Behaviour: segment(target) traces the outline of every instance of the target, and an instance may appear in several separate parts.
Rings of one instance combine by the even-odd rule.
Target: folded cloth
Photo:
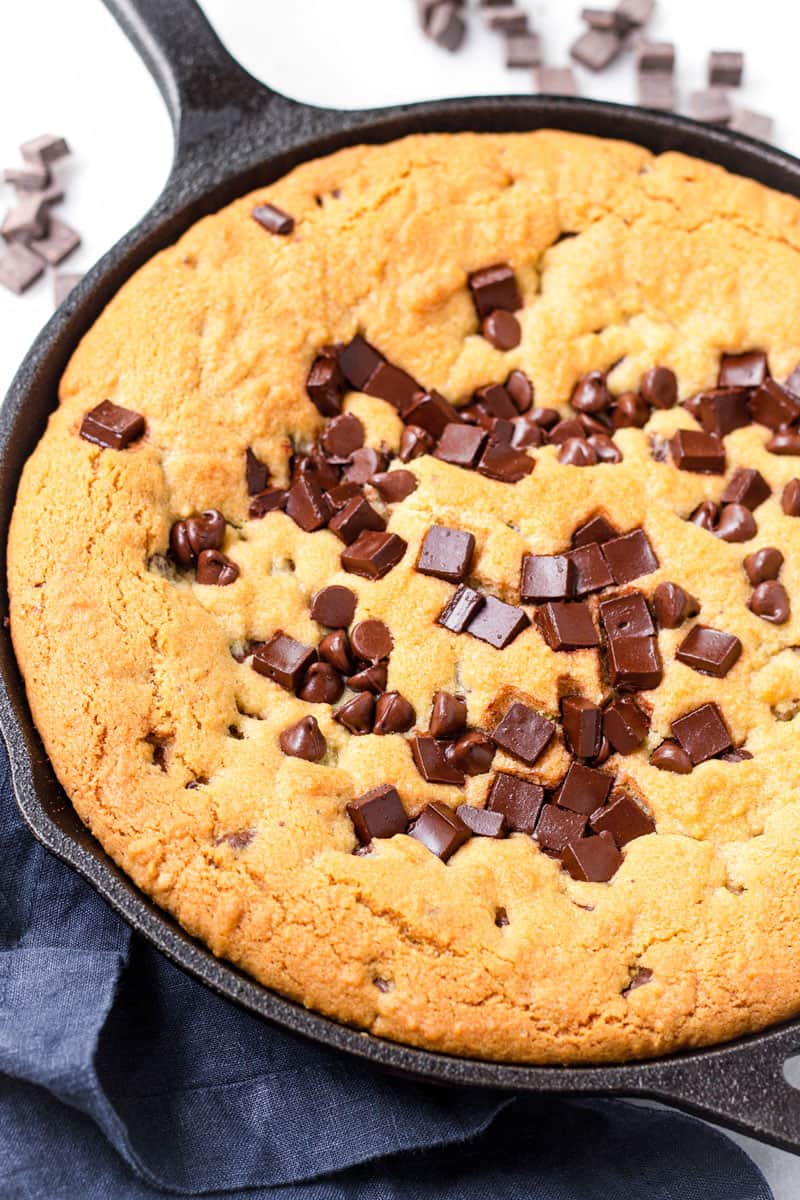
[[[691,1118],[616,1101],[567,1101],[422,1085],[392,1077],[367,1064],[285,1033],[212,993],[174,967],[128,928],[81,879],[37,844],[22,823],[13,800],[5,751],[0,748],[0,1196],[38,1200],[143,1200],[166,1195],[270,1197],[279,1200],[523,1200],[617,1200],[770,1200],[771,1192],[754,1164],[725,1136]]]

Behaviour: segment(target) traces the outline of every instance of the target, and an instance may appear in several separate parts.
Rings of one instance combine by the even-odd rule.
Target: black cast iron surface
[[[739,135],[670,115],[590,101],[543,96],[464,99],[382,110],[336,112],[295,103],[256,82],[226,53],[193,0],[104,0],[152,71],[168,107],[175,134],[175,160],[166,186],[150,212],[86,276],[39,335],[16,376],[0,416],[0,609],[8,613],[4,548],[20,473],[55,406],[58,380],[79,339],[127,277],[199,218],[252,188],[278,178],[298,162],[359,141],[384,142],[416,131],[516,131],[547,127],[629,139],[658,152],[673,149],[701,157],[800,197],[800,163],[783,153]],[[463,1059],[417,1050],[360,1033],[306,1010],[255,983],[193,940],[123,875],[81,823],[56,779],[34,727],[8,636],[0,637],[0,721],[10,753],[15,794],[24,819],[43,844],[82,874],[133,927],[179,965],[218,992],[286,1028],[405,1074],[434,1081],[543,1092],[638,1096],[660,1099],[800,1153],[800,1094],[785,1081],[784,1061],[800,1049],[800,1020],[718,1048],[638,1064],[590,1067],[537,1067]]]

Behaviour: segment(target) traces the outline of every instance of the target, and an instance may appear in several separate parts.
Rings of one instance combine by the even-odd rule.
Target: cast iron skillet
[[[752,140],[674,116],[585,100],[542,96],[467,99],[415,105],[386,110],[337,112],[295,103],[252,79],[225,51],[193,0],[104,0],[152,71],[168,106],[175,133],[175,159],[166,186],[150,212],[90,272],[40,334],[17,373],[0,418],[0,607],[7,613],[5,549],[9,521],[20,473],[55,405],[58,380],[76,344],[126,278],[157,251],[171,243],[192,223],[250,189],[276,179],[296,163],[356,142],[382,142],[419,131],[515,131],[549,127],[628,139],[657,152],[677,148],[800,197],[800,161]],[[351,1029],[308,1011],[264,988],[214,956],[184,932],[120,872],[81,823],[56,780],[34,726],[8,636],[0,638],[0,717],[12,764],[13,783],[20,811],[37,839],[86,878],[134,928],[180,966],[223,995],[286,1028],[401,1073],[433,1081],[542,1092],[658,1098],[800,1153],[800,1095],[784,1079],[784,1061],[800,1049],[800,1020],[721,1047],[623,1066],[546,1068],[461,1059],[405,1047]]]

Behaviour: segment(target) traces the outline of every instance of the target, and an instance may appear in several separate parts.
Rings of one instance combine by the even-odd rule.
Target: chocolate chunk
[[[597,465],[598,455],[588,439],[581,437],[569,439],[561,445],[557,456],[559,463],[576,467],[585,467]]]
[[[469,469],[474,467],[484,447],[488,434],[479,427],[462,424],[449,423],[445,428],[434,451],[434,457],[457,466]]]
[[[468,572],[475,548],[475,538],[471,533],[442,526],[434,525],[427,532],[423,541],[417,566],[418,572],[453,582],[460,582]]]
[[[567,746],[577,758],[593,758],[599,750],[603,731],[603,714],[598,705],[580,696],[567,696],[561,700],[561,719]]]
[[[653,602],[657,620],[661,628],[669,629],[676,628],[687,618],[696,614],[699,610],[699,604],[695,598],[678,585],[672,582],[663,582],[657,586],[653,595]]]
[[[558,793],[557,802],[560,807],[576,812],[588,815],[604,804],[611,789],[613,777],[606,773],[573,761],[569,767]]]
[[[721,438],[734,430],[749,425],[751,420],[748,407],[749,391],[744,388],[726,387],[703,393],[694,399],[696,403],[695,414],[705,432]]]
[[[752,511],[759,507],[771,494],[770,486],[758,470],[745,468],[738,468],[728,483],[720,499],[722,505],[731,504],[742,505]]]
[[[624,392],[616,399],[611,409],[610,414],[613,427],[617,429],[630,427],[641,428],[646,424],[650,416],[650,407],[643,397],[635,392]]]
[[[600,545],[619,536],[618,532],[604,516],[596,515],[575,530],[572,536],[572,545],[575,549],[595,543]],[[604,561],[600,555],[600,562]]]
[[[614,30],[622,34],[630,31],[630,25],[619,17],[615,10],[607,9],[584,8],[581,13],[581,18],[589,27],[604,30]]]
[[[554,736],[556,727],[553,723],[525,704],[515,700],[510,706],[493,732],[492,736],[497,746],[529,766],[533,765],[543,753]]]
[[[365,531],[359,535],[355,542],[342,552],[341,563],[345,570],[369,579],[381,579],[402,559],[408,544],[396,534],[376,531]]]
[[[655,0],[619,0],[616,6],[617,19],[629,27],[640,28],[648,23],[652,16],[655,8]]]
[[[708,65],[708,81],[710,86],[720,85],[737,87],[741,84],[744,64],[744,56],[741,52],[731,51],[710,51]]]
[[[752,397],[749,403],[752,420],[776,431],[784,425],[790,424],[800,416],[800,405],[793,395],[775,379],[767,377]]]
[[[536,89],[539,93],[551,95],[573,96],[577,95],[577,87],[574,73],[572,69],[568,67],[541,66],[534,71]]]
[[[783,624],[788,621],[790,614],[790,603],[788,593],[781,583],[774,580],[758,583],[753,591],[748,606],[754,614],[774,624]]]
[[[449,423],[460,423],[460,417],[456,410],[438,393],[434,391],[420,394],[404,415],[408,423],[423,428],[436,439],[440,438]]]
[[[333,509],[316,480],[308,475],[302,475],[289,489],[286,504],[286,512],[299,527],[307,532],[318,530],[327,524],[333,513]]]
[[[284,754],[312,762],[317,762],[324,756],[327,746],[326,741],[320,730],[316,719],[310,715],[302,718],[299,722],[283,731],[279,737],[279,743]]]
[[[491,738],[487,735],[478,731],[470,731],[448,746],[445,752],[445,756],[448,763],[466,775],[478,775],[488,772],[494,757],[496,748]]]
[[[732,748],[732,740],[719,707],[714,703],[706,703],[672,722],[671,731],[691,760],[693,765],[697,765]]]
[[[417,479],[411,472],[403,469],[397,469],[390,471],[380,472],[372,476],[369,482],[375,488],[385,503],[398,503],[404,500],[418,488]]]
[[[658,568],[659,563],[644,529],[638,528],[626,534],[610,540],[602,545],[602,553],[608,564],[616,584],[624,584],[651,573]]]
[[[731,120],[732,114],[731,102],[725,90],[715,87],[691,92],[689,98],[689,107],[691,116],[696,120],[716,124],[726,124]]]
[[[436,4],[432,10],[427,29],[428,36],[440,46],[452,52],[457,51],[463,43],[467,27],[456,3],[450,2]]]
[[[326,457],[318,446],[315,446],[308,455],[302,455],[294,458],[292,464],[291,484],[307,479],[323,492],[336,488],[340,483],[339,467]]]
[[[675,49],[674,44],[665,42],[653,42],[642,40],[636,46],[636,66],[638,72],[670,75],[674,71],[675,59]]]
[[[535,33],[523,33],[506,36],[506,68],[531,68],[540,65],[542,56],[540,36]]]
[[[540,811],[544,802],[544,789],[539,785],[523,777],[505,772],[499,772],[494,777],[486,802],[486,810],[501,815],[509,831],[533,834]]]
[[[416,718],[416,713],[410,702],[397,692],[388,692],[378,697],[375,706],[375,716],[373,728],[373,733],[380,735],[386,735],[405,732],[413,726]]]
[[[222,586],[227,586],[233,583],[238,577],[240,572],[237,564],[224,554],[215,549],[206,549],[200,553],[197,560],[196,577],[198,583],[203,585]]]
[[[350,589],[340,585],[330,585],[317,592],[312,599],[311,610],[312,619],[332,629],[343,629],[350,625],[354,615],[357,601],[357,597]]]
[[[345,388],[345,377],[337,361],[331,357],[320,355],[314,360],[306,382],[306,388],[309,398],[321,414],[326,417],[332,417],[339,413]]]
[[[486,423],[486,428],[490,427],[490,418],[500,417],[509,419],[514,418],[519,414],[510,394],[504,385],[495,383],[481,387],[475,391],[474,396],[476,408],[479,418],[483,417]]]
[[[408,462],[430,452],[434,445],[434,437],[426,430],[419,426],[409,424],[404,430],[400,440],[399,457],[401,461]]]
[[[513,4],[502,3],[488,5],[484,14],[487,24],[491,30],[507,34],[525,34],[528,30],[528,21],[527,14],[520,8]]]
[[[344,683],[339,673],[328,662],[316,662],[311,664],[297,693],[299,698],[310,703],[318,703],[333,704],[339,700],[344,689]]]
[[[365,530],[381,531],[385,530],[386,521],[369,503],[363,496],[356,496],[347,502],[329,521],[329,529],[339,537],[346,545],[351,545]]]
[[[599,614],[608,639],[623,637],[645,637],[654,636],[656,632],[645,597],[641,592],[634,591],[599,602]]]
[[[362,447],[364,443],[364,427],[359,418],[352,413],[338,415],[329,422],[320,437],[320,443],[323,450],[330,458],[344,462],[348,460],[354,451]]]
[[[585,830],[587,822],[584,815],[560,808],[553,804],[544,804],[541,809],[534,836],[541,849],[556,854],[561,854],[569,843],[581,837]]]
[[[595,71],[603,70],[613,62],[621,53],[623,46],[623,40],[616,31],[607,31],[589,27],[570,47],[570,54],[573,59],[589,69]]]
[[[283,210],[273,204],[265,204],[254,207],[251,215],[262,227],[271,233],[286,236],[292,233],[295,225],[294,218]]]
[[[385,784],[368,791],[356,799],[347,803],[346,810],[353,824],[357,836],[362,845],[367,845],[375,838],[389,838],[397,834],[405,833],[408,826],[408,818],[396,788],[390,784]]]
[[[393,646],[393,641],[391,633],[383,621],[371,618],[357,624],[350,633],[350,642],[352,650],[358,658],[366,662],[377,662],[390,656]]]
[[[392,405],[403,415],[410,409],[420,391],[418,383],[405,371],[387,362],[381,362],[362,387],[364,393],[384,400]]]
[[[639,72],[637,76],[637,96],[638,102],[641,106],[661,111],[669,111],[675,109],[677,100],[675,84],[673,76],[664,73],[646,72]]]
[[[70,154],[70,149],[65,139],[57,135],[43,134],[20,145],[20,151],[26,162],[37,164],[50,164]]]
[[[539,604],[551,600],[565,600],[572,594],[574,577],[576,573],[574,562],[566,555],[524,555],[522,561],[520,589],[521,600],[525,603]]]
[[[83,273],[54,273],[53,278],[53,293],[54,305],[57,309],[77,285],[83,278]]]
[[[718,537],[730,543],[740,543],[751,539],[757,534],[757,526],[750,510],[742,504],[726,504],[721,510],[713,533]]]
[[[681,470],[712,474],[724,474],[726,462],[724,446],[721,439],[711,434],[699,431],[679,429],[670,440],[670,448],[675,466]]]
[[[269,512],[281,510],[285,508],[288,497],[288,491],[280,488],[273,488],[262,492],[252,498],[248,510],[248,516],[252,519],[261,519]]]
[[[470,587],[462,585],[456,591],[437,618],[437,623],[454,633],[463,633],[485,602],[485,597]]]
[[[516,449],[505,443],[490,439],[481,455],[477,468],[480,473],[490,478],[507,483],[516,483],[533,471],[535,463],[524,451]]]
[[[440,690],[434,696],[429,727],[430,732],[436,739],[448,739],[458,737],[462,732],[466,724],[467,710],[466,701],[461,697],[450,694]]]
[[[583,601],[564,602],[554,600],[537,609],[535,616],[536,624],[549,647],[556,651],[567,651],[598,646],[600,641],[588,604]]]
[[[47,164],[41,163],[29,163],[22,167],[5,168],[2,173],[3,181],[13,186],[19,191],[40,191],[46,188],[50,183],[51,177]]]
[[[770,437],[766,444],[766,450],[776,455],[787,455],[796,456],[800,455],[800,430],[793,428],[788,428],[779,430]]]
[[[478,317],[481,320],[497,309],[513,312],[521,308],[522,302],[517,283],[512,269],[507,263],[500,263],[469,273],[468,283]]]
[[[505,834],[505,822],[502,813],[491,811],[487,809],[480,809],[467,804],[461,804],[456,811],[457,815],[473,835],[500,838]]]
[[[141,437],[145,431],[145,418],[140,414],[116,404],[106,399],[84,416],[80,428],[80,437],[103,448],[122,450]]]
[[[373,448],[361,447],[353,452],[349,463],[344,471],[344,480],[353,483],[360,485],[366,484],[375,474],[384,471],[388,465],[388,454]]]
[[[513,641],[530,623],[530,619],[523,609],[506,603],[488,594],[483,604],[472,617],[467,625],[466,632],[470,635],[489,644],[497,649],[503,649]]]
[[[246,482],[248,495],[253,496],[267,489],[269,482],[269,469],[255,454],[249,446],[246,449]]]
[[[495,309],[482,319],[481,331],[484,338],[499,351],[507,351],[519,345],[521,338],[521,328],[518,320],[512,313],[502,309]]]
[[[376,371],[385,361],[381,354],[358,333],[348,345],[341,349],[338,356],[338,362],[344,376],[350,385],[357,391],[364,391],[365,386]]]
[[[594,836],[582,837],[572,841],[565,847],[562,856],[562,863],[573,879],[595,883],[609,881],[622,863],[622,857],[611,834],[606,831]]]
[[[373,695],[368,691],[363,691],[344,703],[333,715],[334,719],[351,733],[355,735],[366,734],[372,732],[375,701]]]
[[[350,689],[356,691],[369,691],[378,696],[386,690],[388,670],[385,662],[378,662],[367,666],[360,671],[347,677],[347,684]]]
[[[764,581],[776,579],[783,564],[785,558],[779,549],[768,547],[756,551],[745,557],[743,561],[743,566],[748,578],[754,586]]]
[[[784,513],[789,516],[795,517],[800,515],[800,479],[795,478],[789,481],[784,487],[781,498],[781,506]]]
[[[738,637],[703,625],[695,625],[690,631],[676,650],[676,659],[700,673],[711,675],[720,678],[724,677],[737,662],[742,652],[742,645]]]
[[[427,782],[463,786],[464,774],[446,760],[445,751],[449,743],[424,734],[418,734],[409,739],[412,756],[418,772]]]
[[[606,832],[611,834],[617,847],[621,849],[629,842],[637,838],[655,832],[655,823],[650,815],[646,812],[626,793],[619,792],[613,794],[608,804],[591,815],[589,822],[591,829],[596,833]]]
[[[319,648],[320,656],[327,662],[334,666],[336,670],[346,675],[350,674],[353,669],[353,663],[350,655],[348,635],[343,628],[337,628],[325,636],[320,643]]]
[[[566,552],[565,557],[571,562],[574,571],[572,585],[575,596],[579,597],[611,585],[614,581],[608,564],[599,545],[591,542]]]
[[[81,238],[79,233],[64,222],[53,216],[49,216],[47,231],[42,235],[33,238],[30,243],[30,248],[38,255],[51,265],[58,265],[68,257],[81,243]]]
[[[603,715],[603,731],[613,749],[619,754],[626,755],[633,753],[645,741],[649,727],[649,718],[631,697],[623,696],[612,701],[606,708]]]
[[[621,691],[641,691],[657,687],[661,681],[663,672],[656,638],[651,637],[629,637],[615,639],[608,644],[607,659],[608,672],[611,685]]]
[[[301,643],[285,634],[278,632],[254,654],[251,667],[259,673],[272,679],[288,691],[295,691],[300,683],[307,669],[317,658],[317,651],[312,647]]]
[[[727,354],[722,356],[718,379],[718,388],[758,388],[764,383],[768,375],[768,365],[767,356],[763,351],[755,350],[736,354]]]
[[[720,760],[725,762],[736,763],[752,760],[753,754],[745,749],[740,747],[725,752],[719,756]]]
[[[509,374],[504,385],[518,413],[524,415],[531,407],[534,395],[534,388],[528,376],[522,370],[516,369]]]
[[[426,806],[408,829],[408,834],[425,845],[428,849],[445,863],[456,850],[470,838],[470,831],[457,814],[442,804],[434,802]]]
[[[14,208],[8,211],[0,229],[3,238],[9,242],[22,242],[29,243],[32,239],[44,237],[47,231],[49,220],[48,208],[42,199],[42,193],[24,193]]]
[[[774,119],[764,114],[742,108],[736,108],[728,127],[732,130],[763,141],[771,140],[774,129]]]
[[[693,766],[691,759],[684,749],[675,742],[668,739],[661,743],[653,752],[650,757],[650,764],[659,769],[680,774],[686,774],[691,773]]]

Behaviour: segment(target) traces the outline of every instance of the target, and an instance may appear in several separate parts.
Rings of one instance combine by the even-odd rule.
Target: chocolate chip
[[[253,496],[266,490],[269,483],[269,468],[255,454],[249,445],[246,449],[246,483],[248,495]]]
[[[575,595],[579,597],[612,585],[614,581],[610,569],[599,544],[592,542],[577,546],[565,555],[573,565],[574,573],[572,584]]]
[[[333,704],[339,700],[344,690],[344,683],[339,673],[328,662],[317,662],[311,664],[306,673],[302,684],[297,692],[298,698],[311,703],[320,703]]]
[[[555,734],[555,724],[525,704],[515,700],[510,706],[493,732],[492,737],[496,744],[512,756],[531,766],[535,763],[547,747]]]
[[[692,412],[699,421],[704,431],[718,437],[722,437],[735,430],[749,425],[751,420],[748,407],[749,391],[743,388],[720,388],[695,396]]]
[[[254,207],[251,215],[262,227],[271,233],[286,236],[293,232],[295,224],[293,217],[275,205],[266,204]]]
[[[332,506],[325,496],[320,486],[312,477],[305,475],[292,484],[289,490],[286,503],[286,512],[299,527],[307,532],[315,531],[326,525],[333,513]]]
[[[450,694],[440,690],[434,696],[431,716],[429,724],[429,731],[436,739],[448,739],[458,737],[466,726],[467,708],[466,701],[461,697]]]
[[[764,383],[768,375],[768,367],[767,356],[763,351],[755,350],[736,354],[722,355],[718,378],[718,387],[758,388]]]
[[[417,489],[417,480],[412,472],[402,469],[396,469],[392,471],[380,472],[372,476],[369,481],[385,502],[391,504],[401,502]]]
[[[296,690],[310,664],[317,660],[317,651],[312,647],[301,643],[285,634],[278,632],[256,652],[252,660],[252,667],[259,673],[272,679],[288,691]]]
[[[618,536],[618,532],[604,516],[597,515],[576,529],[572,536],[572,545],[575,549],[595,543],[600,545]]]
[[[448,860],[456,850],[470,838],[470,831],[457,815],[443,804],[435,802],[426,806],[408,829],[408,834],[425,845],[428,849],[444,862]]]
[[[288,497],[288,491],[280,488],[273,488],[262,492],[252,498],[248,510],[248,516],[252,519],[261,519],[269,512],[281,510],[285,508]]]
[[[599,371],[593,371],[580,378],[574,387],[570,399],[570,406],[578,412],[592,414],[602,412],[608,409],[613,401],[606,383],[605,375]]]
[[[22,294],[44,273],[45,265],[41,258],[21,243],[13,243],[5,248],[4,252],[0,255],[0,284],[18,296]]]
[[[750,510],[742,504],[725,504],[720,512],[714,533],[717,537],[730,543],[740,543],[751,539],[757,534],[757,526]]]
[[[388,672],[386,662],[377,662],[366,667],[357,673],[347,677],[347,684],[350,689],[356,691],[370,691],[377,696],[386,690]]]
[[[364,427],[358,417],[350,413],[336,415],[327,425],[320,436],[320,444],[326,455],[333,459],[344,462],[348,460],[354,451],[362,447],[364,443]]]
[[[468,277],[468,283],[478,317],[481,320],[497,309],[513,312],[522,307],[522,301],[513,271],[507,263],[498,263],[471,273]]]
[[[381,354],[358,333],[350,343],[339,351],[338,362],[343,375],[353,388],[358,391],[363,391],[365,386],[376,371],[385,361]]]
[[[781,498],[781,506],[784,513],[789,516],[795,517],[800,515],[800,479],[795,478],[789,481],[784,487]]]
[[[409,702],[397,692],[387,692],[378,697],[375,706],[375,716],[373,728],[374,734],[385,735],[405,732],[413,726],[416,718],[415,710]]]
[[[603,715],[603,730],[615,752],[624,755],[632,754],[644,741],[649,729],[649,719],[632,697],[624,696],[614,699],[606,708]]]
[[[610,412],[611,420],[615,429],[631,427],[642,428],[647,422],[650,416],[650,408],[647,402],[636,392],[625,392],[620,395],[614,403]]]
[[[737,468],[727,485],[720,499],[721,505],[732,504],[742,505],[751,511],[759,507],[771,494],[771,487],[757,469]]]
[[[359,535],[355,542],[342,552],[341,563],[345,570],[369,579],[381,579],[402,559],[408,544],[396,534],[376,531],[365,531]]]
[[[540,425],[536,422],[531,412],[514,419],[512,423],[512,431],[511,444],[516,448],[537,447],[543,445],[546,439],[546,434]]]
[[[206,550],[217,550],[223,545],[225,530],[225,519],[219,511],[214,509],[204,510],[199,516],[194,516],[185,520],[186,537],[193,553],[199,555]]]
[[[494,777],[486,802],[486,810],[502,815],[505,824],[509,831],[533,834],[540,811],[544,801],[544,789],[539,785],[523,777],[500,771]]]
[[[311,618],[332,629],[342,629],[350,625],[354,615],[357,601],[357,597],[350,589],[340,585],[330,585],[317,592],[312,599],[311,610]]]
[[[508,351],[519,345],[521,338],[521,328],[518,320],[512,313],[502,309],[495,309],[482,319],[481,331],[484,338],[499,351]]]
[[[565,847],[562,856],[562,863],[573,879],[595,883],[609,881],[622,863],[622,857],[611,834],[606,831],[594,836],[582,837],[572,841]]]
[[[406,372],[390,363],[381,362],[363,386],[364,393],[384,400],[397,409],[402,417],[409,410],[420,391],[418,383]]]
[[[587,439],[589,444],[595,452],[597,458],[600,463],[606,463],[615,464],[623,460],[622,452],[609,435],[605,434],[593,434]]]
[[[473,835],[500,838],[505,834],[505,822],[502,813],[477,808],[467,804],[461,804],[456,811],[457,815]]]
[[[598,705],[580,696],[568,696],[561,700],[561,719],[567,746],[577,758],[593,758],[599,750],[603,731],[603,714]]]
[[[463,786],[464,774],[446,760],[445,752],[449,742],[439,740],[429,735],[418,734],[408,740],[415,765],[420,775],[428,782]]]
[[[552,408],[538,406],[529,413],[530,418],[538,424],[544,431],[550,431],[559,424],[560,418],[558,411]]]
[[[350,674],[353,669],[353,663],[350,654],[348,636],[344,629],[337,628],[325,636],[320,643],[319,648],[320,656],[338,671],[346,675]]]
[[[539,604],[551,600],[564,600],[572,594],[574,577],[577,571],[573,562],[567,555],[525,555],[522,560],[520,590],[521,600],[525,603]]]
[[[647,371],[642,377],[640,384],[640,393],[645,402],[652,407],[659,409],[670,409],[677,403],[678,395],[678,385],[675,373],[669,368],[661,366],[655,366]]]
[[[349,464],[344,469],[344,480],[361,485],[366,484],[377,473],[384,471],[388,465],[388,455],[373,448],[361,447],[352,453]]]
[[[486,773],[490,769],[495,753],[496,748],[492,739],[485,734],[478,731],[472,731],[465,734],[446,748],[445,756],[448,763],[464,774],[472,776]]]
[[[568,651],[599,646],[600,640],[587,603],[583,601],[569,602],[556,601],[548,603],[537,609],[535,616],[536,624],[548,645],[555,651]]]
[[[506,603],[490,595],[486,595],[484,602],[471,618],[466,628],[468,634],[498,649],[503,649],[513,641],[530,623],[530,619],[523,609]]]
[[[140,414],[105,400],[84,416],[80,429],[80,435],[83,439],[108,449],[123,450],[145,433],[145,418]]]
[[[745,557],[743,561],[743,566],[748,578],[754,586],[764,581],[776,579],[785,559],[780,550],[773,548],[763,548]]]
[[[688,520],[699,527],[712,533],[716,530],[720,514],[720,506],[713,501],[708,500],[702,502],[691,514]]]
[[[792,428],[782,428],[772,435],[766,443],[766,450],[776,455],[800,456],[800,430]]]
[[[695,625],[676,649],[676,659],[700,673],[711,675],[720,678],[724,677],[737,662],[742,652],[742,644],[738,637],[704,625]]]
[[[788,621],[790,614],[790,603],[787,591],[779,581],[770,580],[758,584],[753,591],[748,606],[754,614],[774,624],[783,624]]]
[[[400,440],[399,457],[401,461],[408,462],[430,452],[434,445],[434,437],[426,430],[419,426],[409,424],[404,430]]]
[[[752,760],[753,754],[743,748],[736,748],[722,753],[719,757],[721,761],[732,763],[739,763],[743,761],[747,761]]]
[[[548,433],[550,443],[560,446],[573,439],[585,440],[585,426],[579,417],[562,419],[549,429]]]
[[[451,464],[467,469],[474,467],[484,447],[488,435],[480,427],[451,423],[445,427],[434,452],[434,457]]]
[[[456,591],[437,618],[437,623],[453,633],[461,633],[465,631],[478,612],[485,604],[485,597],[470,587],[462,585]]]
[[[417,566],[418,572],[453,582],[460,582],[468,572],[474,551],[475,539],[471,533],[442,526],[433,525],[427,532],[423,541]]]
[[[367,845],[375,838],[389,838],[397,834],[405,833],[408,826],[408,818],[396,788],[390,784],[385,784],[368,791],[354,800],[347,803],[346,810],[353,824],[357,836],[362,845]]]
[[[661,628],[669,629],[676,628],[687,618],[696,614],[699,610],[699,604],[695,598],[678,585],[672,582],[663,582],[657,586],[653,595],[653,602],[657,620]]]
[[[613,777],[606,773],[580,763],[572,762],[558,792],[557,802],[560,807],[587,815],[593,812],[604,804],[611,789]]]
[[[306,389],[310,399],[322,416],[333,417],[340,412],[342,400],[345,389],[345,377],[336,359],[325,355],[320,355],[314,360],[306,382]]]
[[[510,396],[518,414],[525,414],[531,407],[534,396],[534,388],[528,376],[522,370],[516,369],[509,374],[504,386]]]
[[[545,804],[541,809],[534,836],[541,849],[556,854],[561,854],[569,843],[581,837],[585,830],[587,822],[584,815],[560,808],[553,804]]]
[[[393,647],[393,641],[390,631],[383,621],[372,618],[361,622],[354,627],[350,634],[350,642],[353,652],[361,659],[366,662],[375,662],[389,657]]]
[[[661,743],[652,753],[649,761],[654,767],[674,773],[683,774],[691,773],[693,766],[691,758],[677,743],[668,739]]]
[[[706,703],[672,722],[671,731],[691,760],[692,764],[696,765],[732,748],[732,739],[718,706],[714,703]]]
[[[608,564],[616,584],[624,584],[657,570],[659,563],[651,544],[644,530],[640,528],[605,542],[602,546],[602,553]]]
[[[346,702],[333,714],[333,718],[355,736],[372,732],[375,701],[373,695],[368,691],[363,691]]]
[[[753,420],[776,431],[786,424],[790,424],[800,416],[800,405],[792,394],[774,378],[767,377],[752,397],[749,403],[750,412]]]
[[[198,583],[204,585],[227,586],[233,583],[238,578],[240,571],[236,563],[217,549],[207,549],[200,552],[197,560],[196,577]]]
[[[724,446],[720,438],[708,433],[693,430],[679,429],[670,440],[670,448],[675,466],[681,470],[711,474],[724,474],[726,463]]]
[[[599,71],[604,69],[612,63],[621,53],[623,46],[623,40],[616,31],[593,28],[589,28],[571,45],[570,50],[571,57],[585,67],[594,71]]]
[[[348,501],[329,521],[329,530],[334,533],[347,545],[352,544],[366,530],[385,531],[386,521],[369,503],[363,496],[356,496]]]
[[[317,762],[324,756],[327,746],[326,741],[320,730],[316,719],[310,715],[302,718],[299,722],[283,731],[279,737],[279,743],[284,754],[312,762]]]
[[[569,439],[560,446],[557,457],[560,464],[578,467],[585,467],[597,465],[598,456],[594,448],[585,437],[576,437]]]
[[[632,592],[600,601],[599,614],[608,639],[620,637],[645,637],[654,636],[656,632],[645,597],[640,591]]]
[[[608,643],[607,654],[607,667],[611,685],[621,691],[642,691],[657,687],[663,675],[657,640],[652,637],[626,637],[616,638]]]

